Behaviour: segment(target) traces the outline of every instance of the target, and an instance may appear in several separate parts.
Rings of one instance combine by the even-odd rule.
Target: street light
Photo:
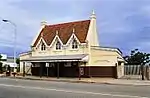
[[[14,52],[13,50],[14,57],[14,70],[12,71],[15,71],[16,59],[16,39],[17,27],[15,23],[14,23],[9,20],[4,19],[1,21],[8,23],[9,23],[14,26]]]

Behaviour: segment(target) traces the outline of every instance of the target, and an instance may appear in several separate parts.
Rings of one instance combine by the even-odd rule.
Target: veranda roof
[[[48,56],[39,56],[29,57],[31,58],[21,60],[21,61],[34,62],[64,62],[69,61],[67,62],[72,61],[82,61],[86,62],[88,59],[88,55],[86,54],[79,54],[75,55],[62,55]]]

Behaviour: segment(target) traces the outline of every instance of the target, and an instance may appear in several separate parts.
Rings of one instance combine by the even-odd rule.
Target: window
[[[77,49],[78,48],[78,44],[76,40],[74,39],[72,43],[72,49]]]
[[[44,43],[41,44],[41,49],[42,51],[47,49],[46,48],[46,47]]]
[[[56,46],[56,50],[60,50],[61,48],[61,43],[58,41],[57,40]]]

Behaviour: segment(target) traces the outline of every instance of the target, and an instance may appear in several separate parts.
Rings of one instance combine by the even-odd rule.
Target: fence
[[[146,65],[148,66],[145,66],[141,67],[141,65],[125,65],[124,68],[124,77],[122,78],[131,79],[141,79],[142,77],[142,68],[143,70],[143,74],[145,78],[145,79],[150,80],[150,66]]]
[[[141,65],[125,65],[124,68],[124,74],[127,75],[141,75],[141,73],[140,69]]]

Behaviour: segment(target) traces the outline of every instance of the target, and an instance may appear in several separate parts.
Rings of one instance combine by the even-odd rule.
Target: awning
[[[21,60],[21,61],[32,62],[65,62],[78,61],[82,61],[87,62],[88,60],[88,55],[86,54],[80,54],[76,55],[62,55],[48,56],[39,56],[29,57],[31,58]]]

